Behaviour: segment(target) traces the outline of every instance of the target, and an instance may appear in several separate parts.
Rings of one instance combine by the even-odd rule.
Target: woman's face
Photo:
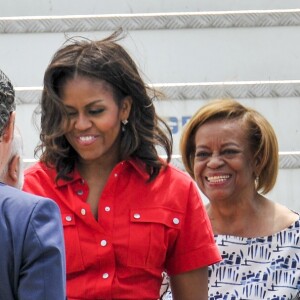
[[[199,187],[211,201],[230,201],[228,202],[238,201],[242,198],[251,195],[255,189],[254,181],[255,175],[255,166],[244,126],[240,120],[217,120],[215,121],[210,121],[201,126],[196,132],[195,139],[195,150],[194,171],[195,179]]]
[[[68,128],[66,124],[66,132],[65,137],[78,154],[82,162],[107,161],[111,159],[114,161],[118,158],[119,141],[121,126],[121,121],[128,118],[131,106],[131,101],[130,97],[125,98],[120,109],[118,106],[114,97],[112,86],[105,81],[82,76],[78,76],[74,79],[68,80],[62,90],[62,100],[70,119],[70,123]]]

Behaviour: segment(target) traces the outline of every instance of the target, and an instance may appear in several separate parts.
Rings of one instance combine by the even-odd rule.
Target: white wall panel
[[[291,154],[287,156],[291,164],[282,161],[278,180],[274,190],[267,196],[300,212],[300,168],[299,164],[300,148],[300,7],[300,0],[254,0],[250,1],[230,0],[191,0],[187,1],[173,0],[144,1],[140,0],[113,0],[109,1],[97,0],[75,1],[57,0],[42,1],[32,0],[0,0],[0,67],[11,79],[17,90],[18,101],[16,122],[24,138],[26,160],[32,160],[34,149],[38,142],[38,130],[33,126],[32,113],[37,105],[44,72],[54,52],[64,43],[67,38],[75,35],[99,40],[111,33],[115,24],[122,24],[128,32],[127,38],[120,42],[126,47],[138,64],[146,81],[151,84],[174,85],[170,88],[163,88],[167,93],[166,99],[155,104],[160,115],[166,119],[172,127],[175,145],[173,153],[178,154],[178,144],[182,126],[196,110],[210,98],[231,96],[261,112],[272,124],[278,136],[280,151],[292,151],[296,156],[295,162]],[[23,87],[28,87],[29,93],[25,96]],[[143,13],[158,13],[158,15],[140,15]],[[37,16],[36,18],[26,18],[22,16]],[[34,91],[34,87],[38,87],[39,91]],[[193,84],[199,85],[194,89]],[[183,12],[175,14],[171,12]],[[38,16],[49,16],[44,18]]]

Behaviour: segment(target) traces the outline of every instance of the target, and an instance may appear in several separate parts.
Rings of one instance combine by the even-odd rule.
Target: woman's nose
[[[214,169],[216,169],[224,165],[224,161],[220,155],[212,155],[209,159],[208,164],[207,162],[207,167]]]
[[[92,123],[88,117],[87,117],[83,114],[79,114],[77,118],[75,120],[74,127],[78,130],[85,130],[91,127]]]

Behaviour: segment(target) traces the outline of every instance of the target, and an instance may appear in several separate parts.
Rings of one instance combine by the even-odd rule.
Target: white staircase
[[[45,3],[27,0],[19,3],[12,1],[3,3],[0,12],[0,67],[11,79],[16,88],[18,101],[17,112],[17,124],[24,138],[26,162],[33,159],[33,152],[38,140],[38,132],[32,124],[32,113],[39,101],[44,70],[53,54],[67,38],[75,35],[98,39],[106,36],[119,27],[128,32],[127,38],[121,42],[137,61],[148,83],[154,85],[165,93],[166,98],[156,104],[159,114],[167,119],[172,128],[175,142],[174,163],[181,167],[178,149],[178,142],[182,126],[201,105],[211,98],[231,97],[255,108],[268,118],[277,133],[280,146],[280,170],[277,185],[270,195],[272,199],[300,212],[300,202],[298,198],[300,194],[300,16],[300,1],[277,1],[273,0],[231,1],[222,0],[216,1],[162,1],[117,1],[63,1],[55,0]]]

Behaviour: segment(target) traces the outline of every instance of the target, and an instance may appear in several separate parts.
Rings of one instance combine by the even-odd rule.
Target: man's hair
[[[15,98],[15,94],[14,89],[12,84],[6,75],[0,70],[0,136],[2,136],[3,132],[6,127],[8,123],[11,112],[12,112],[16,109]]]
[[[15,156],[18,155],[22,158],[23,156],[23,140],[20,132],[18,128],[15,125],[14,130],[14,137],[12,141],[11,152],[9,161],[10,160]]]

